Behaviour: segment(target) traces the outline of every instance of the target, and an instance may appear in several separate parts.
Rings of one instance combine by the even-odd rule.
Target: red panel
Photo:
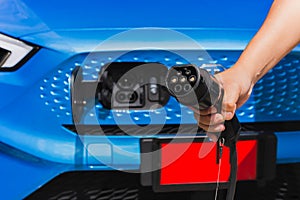
[[[257,141],[253,140],[250,140],[246,141],[238,141],[237,145],[238,161],[238,174],[237,179],[240,180],[255,180],[256,178],[257,164]]]
[[[216,182],[217,180],[219,166],[216,162],[216,144],[208,142],[203,143],[197,142],[195,143],[176,143],[162,144],[161,157],[161,164],[162,164],[160,184],[164,185],[177,184],[189,184],[212,183]],[[238,180],[252,180],[256,178],[257,141],[253,140],[248,140],[246,141],[238,141],[237,147],[238,155]],[[229,153],[229,149],[224,146],[223,152],[219,182],[228,182],[230,172]]]

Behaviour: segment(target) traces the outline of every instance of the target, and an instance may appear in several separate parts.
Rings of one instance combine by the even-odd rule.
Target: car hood
[[[108,1],[99,1],[95,0],[87,1],[63,1],[59,0],[45,1],[23,0],[0,0],[0,29],[3,33],[29,41],[39,45],[57,49],[64,49],[64,46],[72,47],[73,51],[85,51],[88,45],[82,45],[86,48],[78,48],[75,40],[81,40],[86,39],[87,43],[100,42],[110,36],[133,28],[160,27],[186,31],[197,30],[194,34],[199,30],[212,30],[204,35],[212,37],[215,30],[238,30],[242,32],[250,30],[255,31],[262,23],[272,2],[271,0],[265,1],[256,0],[250,1],[240,1],[236,0],[222,1],[214,1],[206,0],[198,1],[194,0],[180,1],[161,1],[157,0],[147,1],[139,1],[135,0],[125,1],[120,0]],[[50,45],[59,42],[68,43],[63,45]]]

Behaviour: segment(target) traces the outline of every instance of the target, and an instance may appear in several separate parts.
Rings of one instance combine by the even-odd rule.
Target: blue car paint
[[[74,61],[86,52],[93,51],[102,42],[118,33],[134,28],[147,27],[156,27],[171,28],[187,35],[202,45],[204,49],[213,50],[234,50],[241,51],[257,30],[265,17],[272,1],[254,1],[244,2],[232,0],[228,1],[187,1],[183,3],[178,1],[152,1],[147,2],[133,1],[129,3],[125,1],[92,1],[85,3],[78,1],[51,1],[46,3],[42,1],[17,0],[13,1],[1,1],[0,14],[0,32],[43,47],[17,71],[10,73],[0,72],[0,90],[3,95],[0,101],[0,172],[1,196],[5,199],[22,199],[59,174],[66,171],[83,170],[138,169],[140,163],[139,150],[139,137],[121,136],[123,137],[79,136],[61,126],[63,124],[72,124],[70,106],[69,81],[70,72],[80,60]],[[300,132],[281,132],[276,134],[278,138],[278,146],[277,163],[283,163],[300,162],[298,140],[300,136]],[[269,120],[298,120],[300,115],[294,114],[291,119],[281,115],[266,114],[264,110],[255,110],[256,96],[252,96],[245,106],[238,111],[240,120],[244,122],[251,122]],[[176,64],[176,60],[166,60],[163,53],[162,59],[154,52],[154,62],[158,59],[168,65]],[[224,63],[228,68],[237,59],[240,52],[236,52]],[[104,47],[110,52],[104,53],[106,63],[114,54],[109,47]],[[91,113],[87,112],[82,122],[87,124],[95,122],[89,118]],[[275,70],[267,79],[272,87],[273,82],[272,75],[283,76]],[[109,119],[101,120],[101,124],[112,124],[117,123]],[[93,145],[99,145],[104,148],[106,152],[97,152],[97,146],[94,150]],[[133,117],[139,118],[146,113],[132,112]],[[262,81],[256,88],[259,94],[260,87],[268,88]],[[123,59],[129,61],[134,61],[135,57],[131,55]],[[193,118],[187,117],[186,123],[194,123]],[[139,45],[137,40],[132,40],[132,47]],[[297,99],[294,104],[296,110],[300,108]],[[295,77],[289,83],[297,82],[299,77]],[[160,41],[160,37],[153,37],[152,41]],[[292,91],[290,96],[297,95],[298,91]],[[119,46],[123,47],[124,41],[119,41]],[[178,41],[178,48],[185,40]],[[176,120],[176,112],[170,120]],[[145,53],[140,53],[138,59],[142,58]],[[295,73],[290,67],[289,75]],[[171,100],[169,105],[174,105],[175,101]],[[270,101],[275,100],[282,101],[276,97]],[[144,118],[141,123],[148,121]],[[126,125],[126,120],[121,122]],[[188,116],[192,114],[186,111]]]
[[[271,0],[265,1],[254,0],[248,2],[244,2],[233,0],[226,1],[190,0],[184,2],[177,0],[168,0],[162,2],[158,0],[140,2],[136,0],[128,2],[120,0],[110,1],[102,1],[92,0],[87,3],[78,0],[70,1],[60,1],[56,0],[49,2],[30,0],[16,0],[12,1],[1,1],[0,16],[1,21],[0,25],[0,29],[13,36],[18,37],[38,32],[51,31],[58,29],[78,29],[101,28],[126,28],[149,27],[176,27],[193,28],[197,27],[212,28],[252,28],[257,29],[263,21],[272,2]]]
[[[42,185],[45,181],[49,180],[58,175],[64,171],[72,170],[75,167],[56,163],[48,162],[39,158],[26,154],[6,145],[0,144],[0,157],[1,169],[0,173],[1,181],[1,199],[22,199],[29,194],[33,192]]]

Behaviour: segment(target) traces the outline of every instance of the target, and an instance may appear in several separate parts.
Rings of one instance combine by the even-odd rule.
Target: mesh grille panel
[[[153,193],[152,188],[150,187],[143,187],[139,184],[140,180],[139,174],[133,173],[127,173],[115,171],[93,171],[87,172],[81,171],[83,172],[71,172],[65,173],[57,177],[26,198],[25,200],[110,200],[183,200],[214,199],[214,191],[200,192],[183,192],[161,193]],[[275,179],[262,185],[258,185],[257,182],[238,182],[235,199],[250,200],[300,200],[300,163],[296,164],[277,165],[277,175]],[[226,191],[220,191],[218,200],[225,199]]]
[[[136,173],[128,173],[116,171],[83,171],[79,172],[70,172],[60,175],[26,198],[26,200],[97,200],[165,200],[169,198],[176,200],[189,200],[192,194],[187,192],[175,193],[153,193],[152,188],[150,187],[142,187],[140,184],[140,175]]]
[[[60,118],[62,124],[69,122],[72,116],[71,111],[70,101],[69,80],[71,72],[76,66],[82,66],[85,80],[96,80],[101,67],[105,64],[113,61],[122,62],[159,62],[169,67],[178,64],[185,64],[190,62],[199,66],[205,63],[213,63],[220,64],[227,68],[233,65],[240,55],[241,51],[230,51],[220,50],[208,51],[211,58],[203,57],[199,51],[186,50],[181,52],[187,57],[188,61],[173,53],[166,51],[134,51],[122,54],[122,57],[117,57],[121,52],[95,52],[88,54],[80,54],[75,56],[68,60],[60,66],[54,72],[43,79],[39,86],[40,92],[40,97],[50,111],[55,113],[58,118]],[[300,120],[300,97],[300,89],[298,89],[300,78],[300,64],[299,60],[300,56],[298,52],[293,52],[288,55],[272,70],[262,79],[257,83],[249,100],[244,106],[237,110],[237,115],[241,122],[258,122],[277,121]],[[120,112],[114,111],[109,111],[102,108],[101,104],[96,104],[93,109],[85,110],[85,115],[81,121],[85,124],[105,124],[109,125],[118,124],[139,124],[148,123],[152,120],[162,115],[166,115],[164,123],[168,124],[185,123],[195,123],[192,112],[188,109],[179,105],[172,97],[164,109],[159,109],[153,112],[145,111]],[[132,121],[124,120],[130,118]]]
[[[92,189],[82,193],[81,195],[80,193],[73,191],[64,191],[60,193],[50,197],[49,200],[80,200],[80,198],[82,198],[92,200],[138,200],[138,191],[137,189],[133,189],[123,188],[125,189],[119,188],[121,189]]]
[[[91,200],[111,200],[109,199],[118,200],[137,200],[138,198],[138,189],[131,189],[125,188],[123,189],[110,189],[102,190],[98,189],[87,191],[85,194],[87,197],[88,195]]]
[[[300,200],[300,190],[299,192],[300,184],[300,163],[297,164],[293,164],[277,165],[277,174],[275,179],[264,184],[265,185],[258,186],[256,182],[249,183],[247,182],[244,183],[242,182],[239,183],[237,189],[237,196],[243,197],[239,199],[248,200]]]

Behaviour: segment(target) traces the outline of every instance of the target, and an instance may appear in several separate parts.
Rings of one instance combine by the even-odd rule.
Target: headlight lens
[[[0,71],[12,71],[16,70],[19,66],[19,65],[23,60],[28,58],[31,54],[37,50],[37,48],[17,39],[1,34],[0,35]]]

